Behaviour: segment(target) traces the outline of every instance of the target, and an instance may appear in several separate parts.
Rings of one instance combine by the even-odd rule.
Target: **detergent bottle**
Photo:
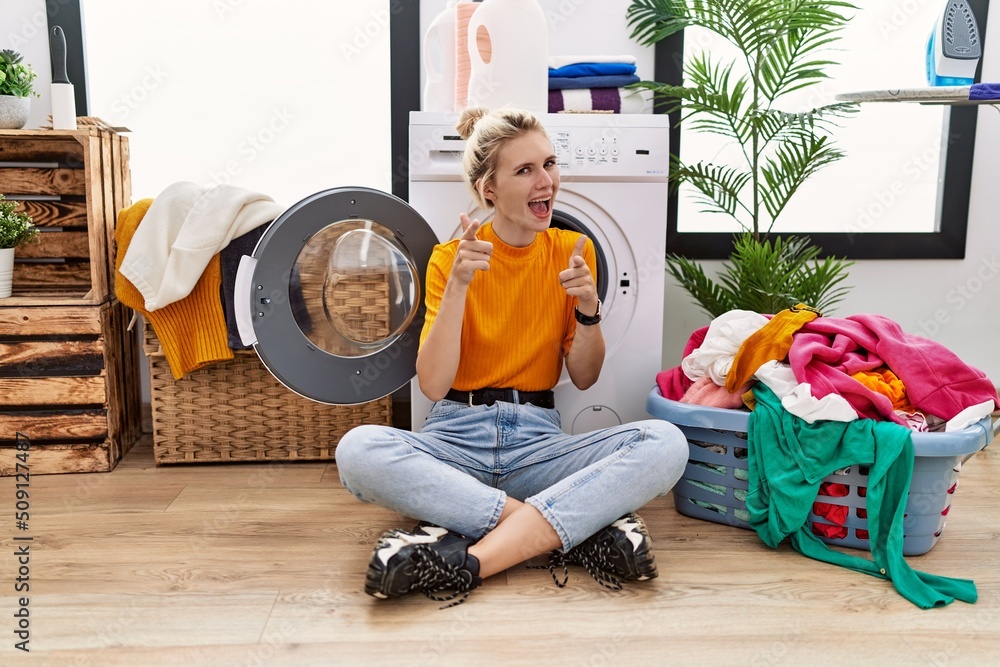
[[[459,112],[466,108],[468,100],[467,95],[471,67],[468,43],[468,24],[473,14],[480,6],[479,0],[460,0],[455,9],[456,22],[455,35],[455,42],[452,47],[455,52],[456,73],[455,96],[453,110]]]
[[[468,106],[485,106],[492,110],[506,106],[519,107],[540,114],[548,111],[548,26],[544,13],[536,0],[485,0],[471,17],[468,28],[468,46],[471,63],[471,69],[468,87]]]
[[[422,48],[422,58],[425,80],[422,98],[421,111],[453,112],[455,93],[456,55],[455,51],[456,27],[456,18],[455,7],[458,0],[448,0],[447,8],[432,21],[424,37]]]

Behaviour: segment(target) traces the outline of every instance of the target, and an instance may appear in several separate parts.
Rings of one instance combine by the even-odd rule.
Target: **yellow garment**
[[[141,293],[118,271],[132,238],[153,200],[144,198],[119,213],[115,236],[117,244],[115,294],[122,303],[142,314],[150,323],[160,343],[175,379],[180,379],[187,373],[215,362],[233,359],[234,355],[228,344],[228,334],[220,295],[221,279],[221,261],[218,253],[213,257],[192,291],[187,297],[152,312],[147,311]]]
[[[770,321],[743,342],[734,359],[726,378],[726,388],[733,393],[748,382],[759,367],[765,363],[774,360],[781,361],[785,359],[792,343],[793,334],[806,324],[820,315],[818,311],[802,304],[798,305],[775,314]]]
[[[557,275],[567,267],[579,233],[560,229],[550,229],[538,234],[531,245],[523,248],[509,246],[498,238],[489,222],[479,230],[478,239],[494,243],[489,271],[476,273],[468,289],[462,331],[462,352],[453,388],[466,391],[488,387],[513,388],[522,391],[550,390],[558,381],[562,368],[563,357],[569,350],[576,331],[575,308],[577,299],[566,294]],[[426,317],[421,337],[423,343],[435,319],[452,266],[459,240],[435,246],[427,272]],[[592,274],[596,276],[596,259],[593,243],[588,239],[583,255]]]
[[[916,409],[909,403],[904,384],[892,371],[885,367],[869,371],[861,371],[850,376],[872,391],[886,396],[892,403],[893,409],[911,412]]]

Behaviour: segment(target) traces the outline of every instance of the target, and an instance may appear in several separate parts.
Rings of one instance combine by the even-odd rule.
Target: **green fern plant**
[[[0,193],[0,249],[15,248],[26,243],[37,242],[39,231],[32,221],[31,217],[24,212],[15,210],[19,207],[19,202],[8,200]]]
[[[33,89],[33,82],[37,76],[30,66],[22,62],[22,56],[14,51],[8,49],[0,51],[0,95],[9,95],[17,97],[27,97],[31,95],[39,96]]]
[[[834,62],[823,58],[848,19],[842,14],[857,8],[840,0],[634,0],[626,14],[635,39],[648,46],[692,25],[707,29],[734,45],[739,55],[727,63],[707,52],[685,59],[682,86],[645,81],[635,85],[651,90],[667,112],[681,111],[681,122],[694,131],[720,135],[740,148],[736,164],[685,163],[673,155],[671,170],[672,186],[689,183],[703,212],[730,216],[741,229],[733,238],[733,251],[717,281],[710,279],[700,264],[672,253],[667,256],[667,270],[707,313],[714,317],[735,307],[770,314],[801,302],[826,311],[843,299],[850,288],[843,285],[852,262],[833,258],[820,259],[821,249],[811,244],[807,236],[770,236],[775,223],[802,184],[817,171],[845,156],[830,139],[837,120],[856,110],[853,104],[838,103],[795,112],[780,109],[782,98],[828,78],[825,69]]]

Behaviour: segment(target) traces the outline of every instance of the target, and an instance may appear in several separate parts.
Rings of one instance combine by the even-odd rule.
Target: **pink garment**
[[[693,384],[691,380],[685,375],[681,367],[677,366],[673,368],[659,372],[656,376],[656,382],[663,397],[672,400],[679,401]],[[693,332],[690,336],[681,355],[682,359],[700,347],[705,338],[709,328],[705,326]]]
[[[749,384],[745,385],[735,393],[730,393],[726,387],[718,385],[709,377],[702,377],[695,381],[679,400],[683,403],[729,409],[738,409],[744,407],[742,396]]]
[[[809,382],[816,399],[835,392],[847,399],[861,417],[892,421],[905,425],[905,421],[895,413],[891,401],[885,396],[872,391],[850,376],[861,371],[874,370],[884,363],[903,381],[913,408],[949,420],[967,407],[991,400],[1000,405],[994,385],[981,371],[967,365],[943,345],[929,339],[905,333],[897,323],[881,315],[861,314],[843,318],[821,317],[806,324],[794,335],[788,358],[798,382]]]

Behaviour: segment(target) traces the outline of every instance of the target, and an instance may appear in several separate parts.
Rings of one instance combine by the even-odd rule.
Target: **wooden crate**
[[[392,425],[392,404],[390,396],[359,405],[326,405],[301,397],[281,384],[269,373],[253,350],[235,350],[233,360],[214,364],[187,374],[179,380],[174,380],[168,363],[149,323],[144,326],[144,350],[149,359],[154,447],[154,459],[157,464],[258,461],[333,460],[337,443],[346,430],[362,424]]]
[[[137,336],[126,330],[128,310],[114,299],[101,304],[68,306],[38,305],[0,308],[0,475],[12,475],[16,464],[16,433],[25,433],[31,440],[30,467],[31,473],[110,472],[139,436],[141,419]]]
[[[131,202],[128,139],[96,119],[81,119],[79,130],[0,130],[0,190],[7,198],[24,202],[22,207],[40,229],[39,243],[22,246],[16,250],[13,284],[14,294],[2,306],[37,305],[42,301],[55,305],[101,304],[114,295],[114,229],[119,211]]]

